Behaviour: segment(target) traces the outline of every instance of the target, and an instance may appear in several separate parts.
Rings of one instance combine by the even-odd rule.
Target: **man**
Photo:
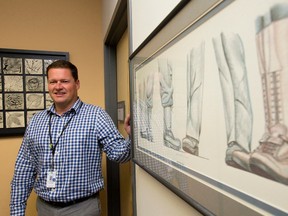
[[[58,60],[47,67],[47,76],[49,93],[54,102],[50,109],[46,110],[34,115],[26,130],[22,144],[17,157],[14,176],[11,185],[11,200],[10,205],[11,215],[25,216],[26,202],[33,188],[38,196],[37,201],[37,210],[39,216],[63,215],[76,216],[95,215],[100,215],[99,191],[105,186],[101,172],[101,162],[102,152],[105,152],[109,159],[118,162],[127,162],[130,158],[130,140],[125,140],[116,128],[108,114],[100,107],[87,104],[81,101],[77,93],[80,86],[78,75],[77,67],[68,61],[62,60]],[[129,115],[125,118],[124,127],[128,135],[130,135]]]

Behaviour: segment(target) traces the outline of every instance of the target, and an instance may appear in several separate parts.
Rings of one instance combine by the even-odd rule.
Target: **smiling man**
[[[78,91],[80,87],[80,82],[78,78],[78,71],[76,66],[69,62],[64,60],[58,60],[47,67],[47,76],[49,93],[54,103],[50,108],[34,115],[27,128],[17,157],[13,179],[11,185],[11,197],[10,206],[11,216],[24,216],[26,207],[27,200],[33,188],[38,196],[37,201],[37,206],[38,216],[59,216],[57,215],[82,216],[91,215],[100,216],[100,207],[99,192],[104,186],[101,168],[102,152],[105,152],[109,159],[118,162],[127,162],[130,158],[130,148],[131,142],[129,139],[125,140],[123,136],[118,131],[110,117],[102,108],[82,102],[78,96]],[[128,135],[130,135],[130,115],[125,118],[124,127]]]
[[[80,87],[80,82],[78,78],[78,74],[73,66],[72,65],[70,70],[70,68],[65,68],[66,63],[65,65],[63,61],[59,61],[49,66],[48,65],[47,72],[48,88],[50,96],[54,102],[56,111],[59,115],[61,115],[72,107],[74,103],[78,100],[78,90]],[[59,68],[55,67],[58,65]]]

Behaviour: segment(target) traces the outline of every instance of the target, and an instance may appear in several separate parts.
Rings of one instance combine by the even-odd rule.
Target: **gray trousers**
[[[49,204],[45,202],[38,197],[36,202],[36,206],[38,214],[38,216],[100,216],[101,210],[100,201],[99,196],[95,197],[92,197],[89,199],[79,203],[70,206],[64,207],[56,207]]]

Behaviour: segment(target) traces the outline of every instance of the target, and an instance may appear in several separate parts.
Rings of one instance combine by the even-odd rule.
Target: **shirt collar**
[[[83,103],[79,97],[77,100],[69,110],[64,113],[75,112],[77,115],[80,111],[80,109],[83,104]],[[55,104],[53,102],[53,105],[47,110],[48,114],[52,114],[50,113],[56,114],[55,108]]]

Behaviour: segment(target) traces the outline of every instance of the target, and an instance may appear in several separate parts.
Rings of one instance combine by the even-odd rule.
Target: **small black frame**
[[[49,95],[46,80],[46,69],[48,65],[55,61],[60,59],[67,60],[69,59],[69,52],[40,51],[13,49],[0,49],[0,95],[1,99],[0,108],[0,136],[9,136],[24,135],[25,129],[31,118],[34,114],[49,107],[53,103]]]
[[[125,112],[125,101],[119,101],[117,104],[118,117],[118,121],[122,123],[124,123],[126,113]]]

